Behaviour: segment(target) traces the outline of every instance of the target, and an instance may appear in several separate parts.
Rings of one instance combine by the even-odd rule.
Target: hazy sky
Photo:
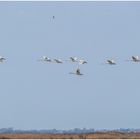
[[[6,58],[6,62],[0,65],[0,128],[5,127],[13,127],[16,129],[50,129],[54,128],[58,129],[85,128],[105,129],[128,128],[136,128],[140,127],[140,113],[139,109],[140,103],[140,63],[133,63],[124,61],[134,55],[140,55],[140,2],[0,2],[0,55]],[[59,58],[66,61],[71,56],[76,56],[80,58],[84,58],[89,63],[80,67],[83,76],[70,75],[69,73],[76,69],[78,65],[67,62],[63,64],[51,64],[43,62],[39,62],[36,60],[45,55],[51,58]],[[101,65],[107,58],[112,58],[116,60],[117,66]],[[55,19],[51,18],[55,15]]]

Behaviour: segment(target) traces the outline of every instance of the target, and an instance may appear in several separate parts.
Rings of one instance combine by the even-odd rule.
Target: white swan
[[[116,65],[115,61],[112,59],[108,59],[106,63],[106,64],[115,65]]]
[[[78,62],[78,61],[77,57],[70,57],[70,61],[74,62]]]
[[[87,64],[87,61],[83,60],[79,60],[79,64]]]
[[[37,61],[41,61],[52,62],[52,60],[46,56],[43,56],[42,58]]]
[[[132,56],[132,61],[135,62],[139,62],[140,60],[139,56]]]
[[[82,75],[83,75],[80,71],[79,67],[77,70],[76,68],[76,72],[70,72],[69,74]]]
[[[131,59],[125,61],[131,61],[136,62],[140,62],[140,60],[139,56],[132,56]]]
[[[74,62],[78,62],[80,64],[86,64],[88,62],[82,59],[78,60],[78,58],[76,57],[70,57],[70,60],[68,61]]]
[[[54,62],[59,63],[63,63],[61,59],[54,59]]]

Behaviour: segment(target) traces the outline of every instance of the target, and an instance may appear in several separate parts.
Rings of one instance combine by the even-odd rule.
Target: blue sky
[[[50,129],[54,128],[58,129],[85,128],[105,129],[126,128],[139,128],[140,124],[139,118],[140,118],[139,106],[140,90],[139,82],[140,78],[140,63],[125,62],[133,55],[140,55],[140,2],[0,2],[0,54],[6,58],[5,63],[0,64],[0,88],[0,127],[13,127],[16,129]],[[41,57],[45,55],[51,58],[58,58],[65,60],[72,56],[76,56],[79,58],[84,58],[89,64],[80,66],[81,72],[85,74],[79,77],[67,74],[77,68],[76,64],[66,62],[63,64],[52,64],[36,61]],[[101,65],[107,58],[112,58],[116,60],[117,66]],[[51,18],[55,15],[55,19]]]

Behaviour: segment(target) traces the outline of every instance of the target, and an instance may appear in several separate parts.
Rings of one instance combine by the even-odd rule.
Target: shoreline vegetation
[[[16,133],[8,134],[9,133],[5,134],[0,134],[0,139],[140,139],[140,132],[116,132],[110,131],[112,132],[96,132],[92,133],[78,134],[47,134],[31,133],[25,134],[27,133],[22,133],[14,134]]]

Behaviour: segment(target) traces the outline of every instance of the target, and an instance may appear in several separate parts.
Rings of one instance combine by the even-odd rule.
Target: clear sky
[[[140,2],[0,2],[0,55],[5,57],[6,61],[0,65],[0,127],[13,127],[16,129],[50,129],[54,128],[58,129],[85,128],[105,129],[128,128],[140,128],[140,113],[139,109],[140,103],[140,63],[133,63],[124,61],[134,55],[140,55]],[[79,58],[83,58],[89,62],[80,67],[83,76],[70,75],[69,73],[75,70],[78,66],[72,63],[66,62],[62,64],[51,64],[43,62],[39,62],[36,60],[45,55],[51,58],[59,58],[66,61],[71,56],[76,56]],[[101,65],[107,58],[112,58],[116,60],[117,66]],[[51,18],[55,15],[55,19]]]

